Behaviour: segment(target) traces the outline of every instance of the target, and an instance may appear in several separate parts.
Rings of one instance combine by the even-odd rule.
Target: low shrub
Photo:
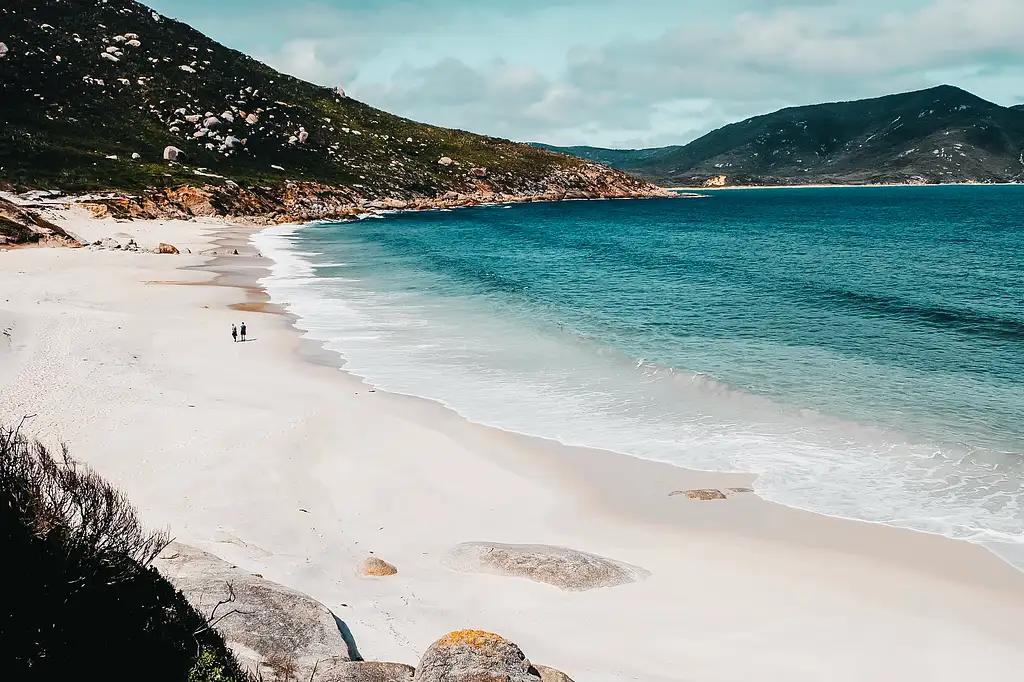
[[[167,533],[146,531],[127,497],[86,466],[75,461],[64,446],[56,456],[40,442],[30,442],[16,429],[0,427],[0,554],[3,558],[6,594],[0,605],[0,666],[5,678],[21,682],[74,679],[89,670],[106,680],[243,682],[248,679],[204,617],[149,564],[168,542]]]

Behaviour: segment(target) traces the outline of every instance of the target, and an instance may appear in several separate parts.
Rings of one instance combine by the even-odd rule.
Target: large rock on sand
[[[394,575],[398,573],[397,568],[391,564],[377,557],[369,557],[362,564],[361,571],[364,576],[386,577]]]
[[[330,660],[320,662],[310,682],[412,682],[415,670],[412,666],[398,663],[367,661],[357,661]]]
[[[541,665],[536,665],[535,668],[538,672],[542,682],[574,682],[569,676],[559,670]]]
[[[421,658],[414,675],[415,682],[541,682],[540,675],[518,646],[496,634],[475,630],[463,630],[448,634],[430,646]]]
[[[541,545],[521,545],[486,542],[467,542],[453,547],[443,559],[443,564],[454,570],[465,572],[520,577],[553,585],[567,591],[581,591],[630,583],[645,579],[651,574],[645,569],[596,555],[557,546]]]
[[[280,666],[283,659],[294,671],[296,679],[307,680],[319,660],[349,661],[353,657],[339,627],[339,622],[327,607],[305,595],[241,569],[198,549],[173,542],[154,562],[155,567],[178,589],[199,612],[211,621],[243,665],[253,670]]]

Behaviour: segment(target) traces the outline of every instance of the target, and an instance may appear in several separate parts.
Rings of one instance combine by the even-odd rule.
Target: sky
[[[628,148],[683,144],[719,126],[787,106],[870,97],[950,83],[1005,106],[1024,102],[1024,0],[218,0],[150,0],[152,7],[284,72],[323,85],[343,87],[350,96],[390,112],[424,122],[523,141]]]

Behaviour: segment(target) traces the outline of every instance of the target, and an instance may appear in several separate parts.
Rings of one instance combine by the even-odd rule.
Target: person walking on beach
[[[240,331],[241,341],[245,342],[246,338],[246,326],[244,322],[242,322],[240,326]]]
[[[232,323],[231,330],[231,334],[234,342],[237,342],[238,338],[238,330],[234,323],[233,325]]]

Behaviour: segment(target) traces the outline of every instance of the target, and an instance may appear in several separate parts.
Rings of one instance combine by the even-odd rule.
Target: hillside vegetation
[[[586,148],[580,156],[633,173],[665,186],[910,183],[993,182],[1024,182],[1024,107],[1003,107],[949,85],[931,89],[864,100],[789,108],[722,127],[684,146],[637,150],[605,150]],[[550,148],[567,153],[580,153],[574,148]]]
[[[218,633],[150,564],[168,540],[163,533],[145,531],[127,499],[90,469],[74,461],[65,450],[55,457],[44,445],[27,441],[16,429],[0,428],[0,554],[4,559],[7,593],[0,606],[0,665],[4,678],[21,682],[79,679],[83,674],[103,680],[138,680],[178,682],[245,682],[250,678],[238,667]]]
[[[376,109],[349,98],[335,88],[321,87],[280,73],[132,0],[7,0],[0,9],[0,117],[0,181],[18,188],[56,188],[64,190],[137,190],[191,184],[222,185],[229,180],[247,187],[278,186],[289,180],[346,188],[364,198],[435,197],[447,192],[486,191],[521,195],[542,194],[552,189],[619,194],[651,191],[647,184],[593,164],[513,142],[417,123]],[[163,160],[167,146],[180,150],[176,164]]]

